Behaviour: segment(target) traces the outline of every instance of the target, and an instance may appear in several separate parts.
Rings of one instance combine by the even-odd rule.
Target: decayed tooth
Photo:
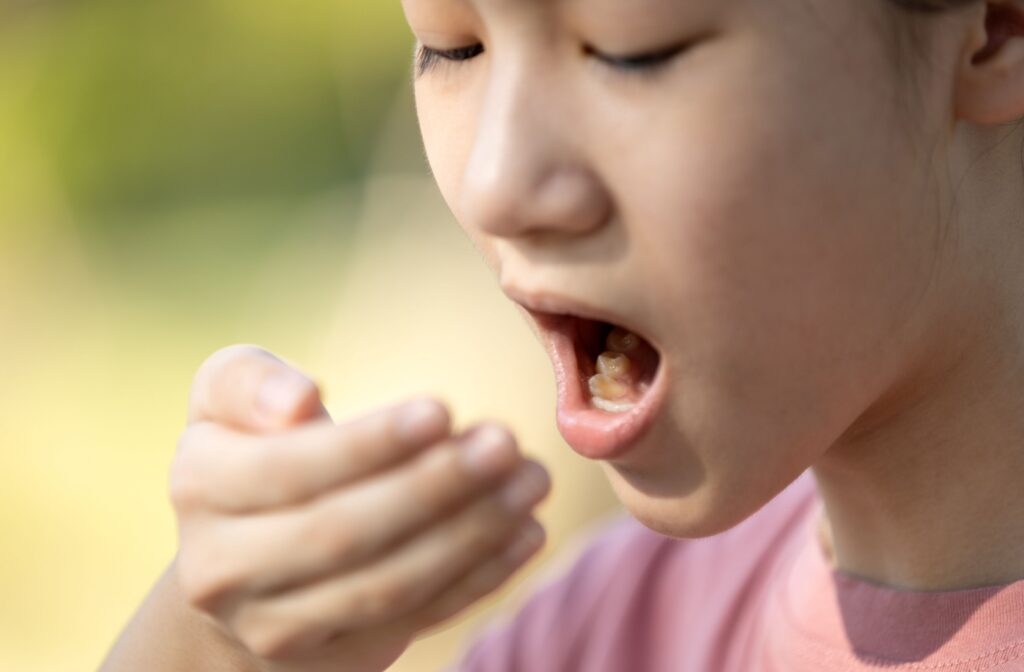
[[[629,386],[618,380],[606,374],[600,373],[589,378],[588,384],[591,393],[594,398],[601,398],[607,400],[621,399],[629,394]]]
[[[635,349],[639,344],[639,339],[636,335],[621,328],[615,327],[609,333],[606,339],[606,346],[608,350],[619,353],[628,353]]]
[[[636,406],[633,403],[612,401],[595,396],[592,401],[595,407],[605,411],[619,413],[630,410]]]
[[[598,372],[615,378],[624,378],[630,369],[631,362],[629,358],[626,354],[619,352],[603,352],[597,359],[597,368]]]

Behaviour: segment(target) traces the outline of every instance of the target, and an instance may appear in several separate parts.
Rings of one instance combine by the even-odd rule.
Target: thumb
[[[283,429],[305,421],[330,417],[322,403],[318,385],[299,370],[267,351],[255,345],[241,344],[225,347],[215,352],[202,363],[194,377],[189,397],[187,421],[189,425],[204,421],[210,421],[233,426],[238,429],[253,432]]]

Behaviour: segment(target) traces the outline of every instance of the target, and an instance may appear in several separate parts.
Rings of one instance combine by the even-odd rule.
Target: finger
[[[224,513],[240,514],[297,504],[400,463],[423,448],[450,435],[450,416],[444,405],[431,398],[417,398],[372,412],[339,425],[328,422],[307,423],[286,433],[253,436],[210,422],[192,426],[182,435],[172,474],[172,483],[177,479],[178,500],[189,499],[181,505],[195,504]]]
[[[227,618],[237,632],[261,630],[260,638],[272,649],[290,647],[294,641],[309,641],[312,632],[325,636],[340,630],[361,629],[395,621],[423,606],[457,579],[509,541],[525,521],[526,512],[547,494],[549,485],[543,468],[533,462],[534,466],[522,483],[532,482],[533,494],[512,507],[497,495],[477,503],[415,538],[384,559],[356,572],[349,572],[290,591],[236,603],[229,608]]]
[[[205,421],[223,423],[244,431],[264,431],[284,428],[306,419],[330,416],[322,405],[318,386],[310,378],[269,352],[255,345],[241,344],[225,347],[215,352],[202,363],[194,378],[189,397],[187,424],[191,425]]]
[[[539,465],[524,463],[510,435],[494,426],[487,431],[476,431],[465,437],[439,445],[398,469],[323,498],[305,507],[238,519],[211,543],[210,550],[215,556],[235,548],[259,548],[259,552],[244,557],[245,566],[234,577],[235,584],[254,594],[293,587],[356,568],[386,553],[424,530],[433,527],[501,476],[507,479],[516,467],[539,481],[546,479],[546,472],[536,475]],[[475,446],[495,451],[494,472],[473,473],[465,466],[465,455]]]
[[[514,535],[511,542],[494,553],[483,563],[457,579],[430,602],[402,618],[394,627],[400,630],[420,634],[441,625],[464,610],[501,587],[504,583],[544,546],[546,539],[545,528],[532,516]]]
[[[350,650],[368,638],[374,641],[387,637],[403,642],[425,635],[500,588],[544,546],[546,539],[545,528],[531,516],[511,537],[508,545],[500,546],[479,565],[464,573],[446,587],[433,599],[425,605],[394,621],[373,629],[359,629],[312,633],[302,640],[296,640],[294,646],[297,650],[304,648],[321,652]]]

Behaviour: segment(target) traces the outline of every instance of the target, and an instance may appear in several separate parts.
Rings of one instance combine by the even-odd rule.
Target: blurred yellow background
[[[409,81],[412,42],[396,0],[309,0],[296,4],[248,0],[113,0],[0,2],[0,336],[4,365],[0,386],[0,669],[44,672],[95,669],[176,550],[176,529],[165,488],[193,372],[207,355],[226,344],[259,343],[302,368],[320,383],[335,419],[413,394],[432,391],[450,402],[458,425],[494,418],[515,428],[525,451],[548,465],[555,489],[540,514],[550,533],[547,549],[503,590],[440,633],[420,640],[393,670],[435,670],[453,661],[483,623],[514,608],[537,584],[563,567],[596,524],[619,510],[598,468],[571,453],[554,428],[554,385],[546,357],[448,212],[428,174],[415,124]]]

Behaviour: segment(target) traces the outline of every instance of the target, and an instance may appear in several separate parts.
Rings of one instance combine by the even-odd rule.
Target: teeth
[[[626,354],[619,352],[604,352],[597,358],[597,369],[599,373],[607,375],[614,378],[623,378],[629,372],[631,363],[629,358]]]
[[[635,404],[626,402],[619,402],[611,401],[595,396],[592,400],[594,406],[602,410],[610,412],[619,413],[627,411],[635,407]]]
[[[594,398],[601,398],[605,400],[614,400],[623,398],[629,394],[630,390],[628,385],[606,374],[600,373],[591,377],[588,382],[589,388],[591,393]]]
[[[632,366],[632,362],[627,354],[637,349],[640,343],[639,337],[623,329],[615,327],[611,330],[606,339],[606,351],[599,355],[596,362],[597,374],[591,377],[588,382],[593,404],[596,408],[609,412],[619,413],[627,411],[635,407],[634,403],[626,401],[632,391],[628,375]]]
[[[639,338],[634,334],[617,327],[611,330],[606,339],[606,346],[608,350],[618,353],[627,353],[633,351],[639,344]]]

